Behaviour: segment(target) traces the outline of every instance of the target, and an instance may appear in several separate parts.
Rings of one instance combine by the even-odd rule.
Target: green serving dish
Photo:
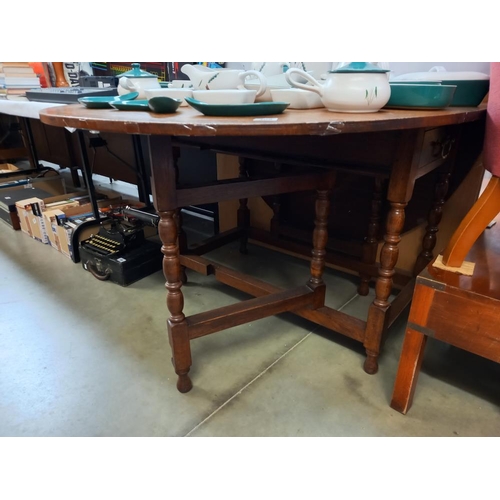
[[[456,85],[457,87],[454,97],[450,105],[452,106],[477,107],[482,101],[488,92],[490,80],[446,80],[446,85]]]
[[[450,106],[457,87],[456,85],[447,85],[423,84],[419,83],[411,84],[397,82],[399,83],[390,83],[391,91],[391,96],[385,108],[414,109],[442,109]]]
[[[188,104],[205,115],[210,116],[252,116],[276,114],[282,113],[290,104],[285,102],[265,102],[253,103],[231,104],[215,104],[205,103],[192,98],[186,97],[185,100]]]
[[[104,109],[108,108],[111,109],[112,107],[110,103],[117,101],[122,101],[122,102],[136,99],[140,93],[137,92],[133,92],[120,96],[91,96],[79,98],[78,102],[90,109]]]

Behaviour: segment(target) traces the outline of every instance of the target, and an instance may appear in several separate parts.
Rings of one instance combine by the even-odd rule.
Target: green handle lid
[[[331,73],[386,73],[390,71],[387,69],[383,69],[376,65],[372,64],[368,62],[351,62],[349,64],[328,72]]]
[[[132,63],[132,69],[117,76],[119,77],[138,78],[157,78],[157,76],[153,74],[146,71],[140,69],[140,64],[138,63]]]

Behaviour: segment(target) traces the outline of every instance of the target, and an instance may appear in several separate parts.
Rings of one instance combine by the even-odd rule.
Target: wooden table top
[[[113,109],[89,109],[80,104],[73,104],[41,110],[40,115],[41,121],[48,125],[117,133],[186,136],[260,136],[283,135],[312,135],[323,136],[350,133],[372,132],[453,125],[483,119],[486,114],[486,106],[471,108],[450,107],[445,110],[432,111],[383,109],[375,113],[338,113],[329,111],[324,108],[309,110],[288,110],[278,115],[247,117],[207,117],[191,107],[182,107],[172,114],[159,114],[143,111],[121,111]]]

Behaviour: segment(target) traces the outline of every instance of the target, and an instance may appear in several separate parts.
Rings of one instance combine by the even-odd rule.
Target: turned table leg
[[[433,259],[433,251],[435,247],[437,238],[436,237],[442,217],[443,207],[449,184],[450,170],[438,174],[438,179],[435,187],[434,194],[433,204],[428,216],[428,221],[425,234],[422,243],[422,250],[418,257],[414,267],[413,274],[415,276]]]
[[[250,211],[248,208],[248,198],[239,199],[239,207],[237,213],[237,227],[243,230],[240,239],[240,246],[239,251],[243,254],[248,254],[248,247],[247,249],[248,242],[248,233],[250,225]],[[248,173],[247,169],[246,160],[244,157],[239,157],[239,176],[242,178],[248,177]]]
[[[378,245],[377,235],[379,230],[384,181],[381,177],[376,177],[371,207],[370,219],[367,236],[363,245],[362,258],[362,263],[375,264]],[[358,294],[364,296],[368,295],[369,291],[369,285],[371,277],[370,274],[360,273],[360,283],[358,287]]]
[[[178,235],[177,224],[174,210],[164,212],[160,212],[159,234],[163,244],[162,249],[163,257],[163,269],[166,280],[167,296],[167,306],[171,315],[167,322],[169,339],[172,350],[174,370],[178,376],[177,389],[182,393],[188,392],[193,386],[188,374],[191,364],[191,354],[187,323],[183,311],[184,300],[182,292],[181,267],[179,257]]]
[[[178,208],[175,214],[175,218],[177,225],[177,229],[179,249],[180,254],[185,253],[188,247],[187,236],[183,228],[182,208]],[[181,155],[180,148],[176,147],[172,147],[172,158],[173,164],[175,171],[175,180],[176,186],[179,182],[179,160]],[[185,266],[181,266],[181,280],[183,284],[187,284],[187,277],[186,270]]]
[[[308,286],[314,289],[325,286],[322,278],[325,265],[326,248],[328,237],[328,217],[330,205],[330,200],[329,198],[330,190],[318,190],[315,205],[315,228],[313,232],[313,243],[312,256],[310,268],[310,277]]]
[[[364,364],[364,370],[370,374],[375,374],[378,370],[378,359],[382,335],[386,327],[386,313],[390,305],[388,299],[391,293],[393,281],[393,277],[395,273],[394,269],[398,259],[399,251],[398,245],[401,240],[401,234],[404,224],[406,203],[396,202],[391,202],[391,208],[388,215],[386,229],[386,233],[384,237],[385,242],[381,250],[379,271],[375,289],[376,296],[369,310],[367,322],[366,336],[364,344],[366,351],[367,357]]]
[[[183,218],[181,209],[176,209],[174,217],[177,227],[177,233],[179,252],[181,254],[186,253],[187,249],[188,249],[187,236],[183,228]],[[188,280],[185,266],[180,265],[180,269],[181,275],[181,280],[183,284],[186,284]]]

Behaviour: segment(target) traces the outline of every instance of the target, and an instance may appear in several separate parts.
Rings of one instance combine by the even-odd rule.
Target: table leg
[[[413,273],[415,277],[433,258],[433,251],[435,247],[437,238],[436,237],[439,228],[439,224],[442,218],[443,207],[449,184],[449,179],[451,172],[449,171],[438,173],[438,179],[435,187],[433,204],[428,216],[428,221],[426,229],[426,232],[422,241],[422,250],[418,257],[414,267]]]
[[[172,350],[172,360],[175,371],[178,376],[177,387],[180,392],[188,392],[192,387],[192,383],[188,375],[191,364],[191,353],[187,322],[183,311],[184,299],[181,289],[182,285],[179,253],[178,228],[175,216],[177,207],[176,196],[175,150],[170,136],[157,136],[153,135],[148,137],[151,164],[153,196],[155,207],[160,217],[158,229],[160,238],[163,244],[162,249],[163,257],[163,270],[166,280],[167,297],[166,302],[171,315],[167,322],[169,340]]]
[[[243,230],[240,237],[240,245],[239,249],[240,253],[244,254],[248,254],[248,229],[250,225],[250,211],[248,208],[248,198],[239,199],[239,207],[237,213],[237,227]]]
[[[248,198],[239,199],[239,207],[237,213],[237,225],[239,229],[242,229],[242,233],[240,239],[240,253],[244,254],[248,254],[248,232],[250,225],[250,211],[248,208]],[[248,174],[246,162],[246,158],[242,157],[239,157],[239,177],[243,178],[248,177]]]
[[[387,328],[388,314],[390,307],[389,297],[392,290],[394,275],[399,253],[399,245],[405,220],[405,209],[412,196],[418,168],[418,157],[415,153],[422,142],[424,134],[422,130],[407,130],[401,132],[395,154],[388,185],[387,198],[390,204],[390,209],[386,221],[386,226],[383,245],[380,254],[380,264],[375,289],[375,298],[369,309],[363,344],[366,350],[367,357],[364,364],[364,370],[370,374],[375,374],[378,370],[378,358],[382,341],[382,337]]]
[[[318,190],[315,205],[315,228],[313,232],[313,243],[312,256],[310,268],[310,277],[308,286],[314,289],[325,286],[322,278],[325,265],[326,248],[328,237],[328,217],[330,205],[330,190]]]
[[[392,278],[395,273],[394,269],[398,259],[399,251],[398,245],[401,240],[401,234],[404,224],[406,203],[398,202],[391,202],[391,208],[387,218],[386,233],[384,237],[385,242],[381,250],[379,271],[375,289],[376,297],[371,305],[368,313],[366,334],[364,344],[367,355],[364,365],[364,370],[370,374],[375,374],[378,370],[378,359],[382,335],[386,328],[386,313],[390,305],[388,299],[391,293],[393,281]]]
[[[379,230],[384,180],[380,177],[376,177],[371,207],[370,219],[367,236],[363,245],[362,260],[363,263],[374,264],[376,260],[376,256],[378,245],[377,235]],[[360,272],[360,283],[358,287],[358,294],[364,296],[368,295],[371,276]]]
[[[167,296],[167,306],[171,315],[167,322],[169,339],[172,350],[172,359],[176,374],[178,375],[177,388],[181,393],[187,393],[192,387],[192,383],[188,375],[192,361],[187,322],[183,313],[184,298],[181,290],[182,284],[179,254],[177,221],[175,219],[175,210],[160,212],[159,234],[163,244],[162,251],[164,255],[163,264],[163,269],[166,280]]]
[[[28,157],[30,164],[33,169],[40,169],[40,165],[35,146],[35,143],[31,126],[29,119],[30,118],[20,117],[18,118],[21,128],[23,141],[28,153]]]
[[[182,209],[178,208],[175,214],[175,218],[177,225],[177,230],[179,250],[180,254],[186,253],[188,247],[187,236],[183,228],[183,222]],[[179,182],[179,170],[180,148],[174,147],[172,150],[172,157],[174,165],[175,173],[175,180],[176,186]],[[188,280],[185,266],[181,266],[181,280],[183,284],[186,284]]]

